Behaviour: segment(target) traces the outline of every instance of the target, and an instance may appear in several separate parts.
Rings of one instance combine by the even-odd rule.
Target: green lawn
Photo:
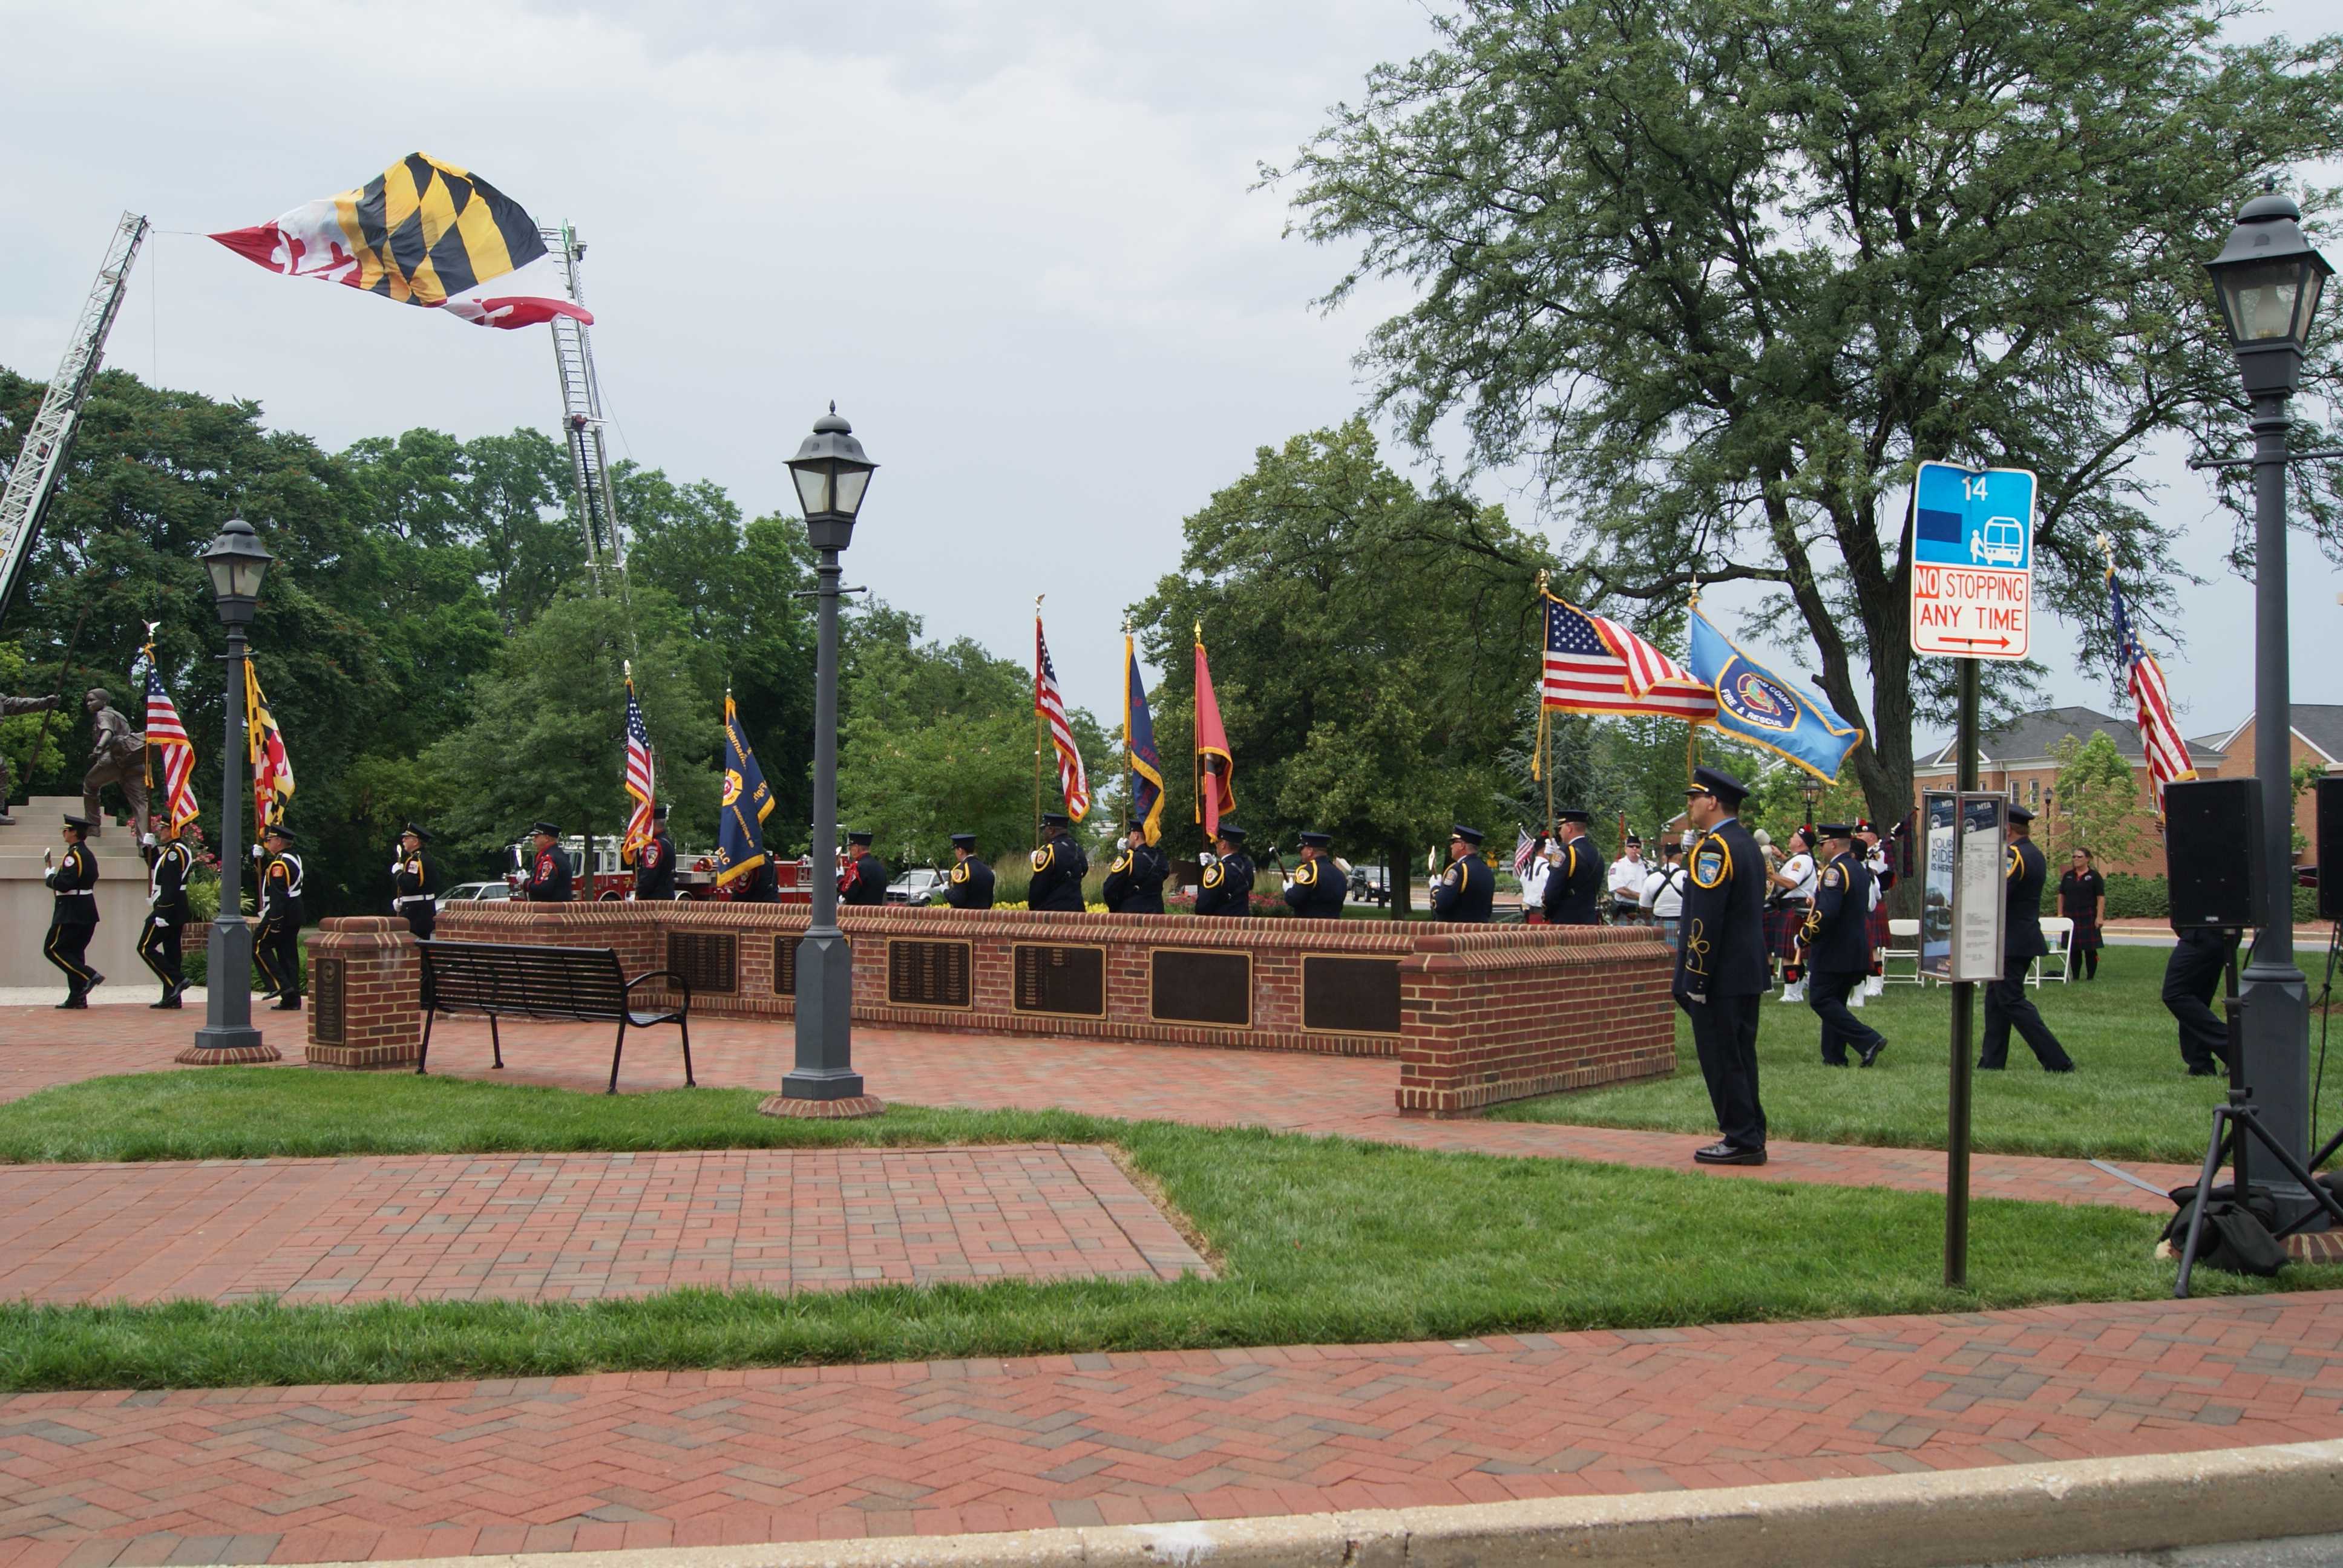
[[[2168,1292],[2173,1271],[2151,1257],[2157,1221],[2118,1210],[1981,1201],[1974,1212],[1970,1291],[1940,1286],[1942,1202],[1924,1194],[1715,1180],[1692,1173],[1439,1153],[1331,1139],[1074,1116],[896,1109],[873,1121],[828,1123],[759,1118],[753,1091],[684,1091],[617,1098],[435,1078],[220,1069],[97,1081],[51,1090],[0,1109],[0,1153],[12,1160],[221,1158],[375,1151],[696,1148],[1052,1140],[1116,1143],[1201,1234],[1222,1270],[1216,1280],[875,1289],[791,1297],[681,1292],[644,1299],[540,1306],[502,1302],[309,1306],[0,1307],[0,1390],[307,1384],[1302,1342],[1369,1342],[1534,1331],[1969,1310],[2038,1302],[2144,1298]],[[2288,1269],[2280,1282],[2295,1289],[2343,1285],[2343,1268]],[[2206,1293],[2262,1287],[2209,1271],[2197,1276]]]
[[[2184,1075],[2174,1025],[2158,997],[2167,949],[2115,947],[2103,952],[2098,980],[2028,988],[2045,1019],[2079,1066],[2073,1075],[2046,1075],[2014,1032],[2007,1070],[1975,1074],[1974,1145],[1982,1151],[2195,1162],[2203,1159],[2211,1111],[2226,1092],[2226,1080]],[[1832,1070],[1819,1064],[1819,1021],[1805,1005],[1765,1000],[1759,1037],[1761,1091],[1772,1135],[1793,1140],[1926,1148],[1944,1148],[1949,1065],[1950,993],[1942,988],[1895,985],[1857,1014],[1891,1042],[1874,1069]],[[1714,1119],[1685,1021],[1677,1012],[1678,1070],[1672,1079],[1503,1105],[1490,1114],[1507,1119],[1713,1134]],[[2330,1133],[2343,1115],[2343,1055],[2325,1081],[2318,1125]],[[2313,1015],[2311,1045],[2317,1066],[2318,1019]],[[1982,998],[1975,1012],[1982,1030]]]

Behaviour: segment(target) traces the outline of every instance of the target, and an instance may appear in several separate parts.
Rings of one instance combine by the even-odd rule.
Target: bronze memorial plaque
[[[1157,1020],[1196,1023],[1242,1028],[1250,1025],[1251,955],[1243,952],[1166,949],[1155,949],[1151,957],[1151,1016]]]
[[[1019,944],[1013,948],[1014,1008],[1019,1011],[1101,1018],[1105,1015],[1104,949],[1101,947]]]
[[[731,994],[737,988],[738,938],[734,932],[668,932],[668,968],[679,973],[693,993]]]
[[[802,938],[801,933],[785,933],[773,938],[773,994],[782,996],[794,996],[796,990],[796,958],[798,946]]]
[[[344,1044],[346,1040],[346,960],[339,957],[320,957],[314,959],[311,965],[309,1004],[313,1010],[313,1025],[317,1041],[323,1044]]]
[[[1306,1030],[1364,1034],[1397,1034],[1402,1031],[1399,960],[1395,959],[1304,955],[1302,961],[1302,1022]]]
[[[971,945],[969,941],[890,939],[888,944],[888,1000],[893,1005],[961,1009],[970,1006]]]

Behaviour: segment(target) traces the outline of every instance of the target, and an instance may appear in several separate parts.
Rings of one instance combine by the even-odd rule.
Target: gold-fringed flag
[[[163,815],[174,831],[195,820],[199,814],[192,787],[195,756],[192,743],[176,706],[161,681],[153,643],[145,647],[147,664],[145,729],[148,755],[160,757],[164,786]]]
[[[1085,818],[1091,803],[1085,770],[1069,724],[1061,695],[1048,649],[1037,603],[1036,631],[1035,707],[1041,722],[1044,725],[1056,757],[1061,789],[1068,817],[1078,822]]]
[[[2177,729],[2160,662],[2145,648],[2131,623],[2116,575],[2112,543],[2104,533],[2097,539],[2108,560],[2106,575],[2118,646],[2117,657],[2126,672],[2127,688],[2135,704],[2137,729],[2151,778],[2154,809],[2162,815],[2166,785],[2197,779],[2187,743]]]
[[[255,661],[247,658],[246,667],[247,745],[253,781],[256,835],[268,825],[281,821],[295,792],[295,781],[284,740],[259,684]]]
[[[653,812],[655,791],[653,763],[647,729],[629,670],[626,682],[624,789],[633,804],[621,845],[621,859],[628,860],[654,837]]]
[[[1198,621],[1194,629],[1194,757],[1195,820],[1204,827],[1207,842],[1217,836],[1222,816],[1235,809],[1236,799],[1233,789],[1233,760],[1219,711]]]

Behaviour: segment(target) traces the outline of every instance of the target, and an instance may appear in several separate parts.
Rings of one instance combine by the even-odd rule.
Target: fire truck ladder
[[[20,580],[70,448],[85,397],[101,365],[104,345],[122,307],[127,278],[149,226],[145,216],[124,213],[57,372],[51,380],[0,496],[0,611],[4,611]]]
[[[559,316],[550,324],[563,398],[563,431],[572,462],[573,480],[591,568],[598,588],[605,553],[618,571],[624,572],[624,538],[617,515],[607,458],[604,419],[588,327],[574,318]],[[579,267],[586,247],[567,224],[539,230],[548,248],[558,256],[569,300],[585,305]]]

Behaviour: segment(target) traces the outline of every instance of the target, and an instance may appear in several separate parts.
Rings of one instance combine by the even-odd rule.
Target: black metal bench
[[[489,1020],[495,1069],[504,1068],[497,1022],[500,1016],[618,1023],[608,1091],[615,1095],[626,1030],[673,1022],[680,1030],[687,1086],[695,1086],[689,1040],[689,985],[680,974],[662,969],[626,980],[615,950],[427,940],[418,943],[422,964],[420,997],[426,1020],[417,1071],[425,1074],[433,1020],[439,1014],[480,1014]],[[638,1010],[630,1005],[632,990],[659,978],[672,981],[681,999],[672,1010]]]

